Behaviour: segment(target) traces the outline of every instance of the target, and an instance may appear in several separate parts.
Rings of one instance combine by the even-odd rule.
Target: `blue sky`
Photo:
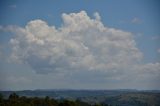
[[[114,80],[99,79],[97,76],[97,80],[89,80],[85,82],[87,83],[82,83],[83,77],[89,77],[92,79],[94,75],[98,76],[96,72],[91,72],[77,71],[76,73],[72,72],[73,76],[69,76],[62,79],[58,83],[58,78],[53,78],[55,73],[53,72],[45,74],[41,73],[40,75],[37,71],[34,71],[38,68],[34,66],[45,68],[51,68],[53,71],[56,66],[55,64],[50,65],[43,63],[49,60],[39,59],[35,58],[35,64],[32,59],[23,60],[23,65],[15,62],[8,62],[10,56],[13,52],[12,48],[16,45],[10,45],[10,40],[13,39],[17,40],[16,34],[11,31],[8,31],[8,26],[17,26],[23,28],[27,26],[27,23],[31,22],[31,25],[37,23],[44,23],[40,21],[32,22],[30,21],[37,20],[41,20],[45,22],[50,26],[55,26],[56,29],[63,28],[64,24],[64,20],[68,16],[62,16],[63,13],[67,14],[74,13],[79,13],[84,10],[88,17],[94,20],[94,13],[97,12],[101,18],[100,22],[103,23],[104,27],[118,29],[123,31],[132,33],[132,37],[135,42],[139,52],[143,53],[143,58],[139,64],[155,64],[159,64],[160,60],[160,29],[160,21],[159,6],[160,2],[157,0],[152,1],[150,0],[118,0],[120,1],[112,0],[100,0],[102,1],[94,0],[77,0],[79,1],[71,0],[66,1],[60,0],[29,0],[25,1],[17,0],[6,0],[0,2],[0,44],[1,56],[0,65],[1,75],[5,76],[0,83],[3,83],[0,88],[3,90],[13,89],[14,90],[24,89],[55,88],[80,88],[84,89],[88,88],[103,89],[111,89],[122,88],[124,87],[117,83],[123,83],[125,88],[131,88],[135,87],[137,89],[157,89],[160,87],[156,83],[159,79],[153,78],[153,76],[144,78],[136,85],[134,81],[132,85],[123,80],[118,81]],[[69,86],[72,80],[77,80],[76,86]],[[98,88],[96,86],[101,84],[106,85]],[[46,84],[41,83],[35,84],[39,80]],[[54,82],[56,86],[51,86],[51,82]],[[155,81],[154,86],[149,84]],[[41,65],[36,61],[42,61]],[[10,79],[14,79],[16,81],[11,82]],[[81,73],[86,73],[86,76],[85,76]],[[159,71],[156,71],[159,76]],[[76,70],[82,70],[78,69],[76,66]],[[17,30],[14,27],[13,30]],[[88,35],[88,32],[84,34]],[[94,50],[92,54],[95,54]],[[142,82],[145,85],[141,85]],[[61,62],[65,65],[66,63]],[[96,53],[95,57],[98,55]],[[148,67],[147,65],[143,67]],[[27,79],[32,79],[31,81]],[[99,83],[99,81],[104,83]],[[29,47],[28,46],[23,47]],[[125,75],[128,76],[128,74]],[[67,80],[67,82],[64,81]]]

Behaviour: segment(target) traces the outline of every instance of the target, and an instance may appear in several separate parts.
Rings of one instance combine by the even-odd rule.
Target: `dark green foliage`
[[[67,100],[62,101],[59,105],[60,106],[78,106],[76,102]]]
[[[3,105],[5,101],[5,103],[17,101],[16,102],[21,101],[29,106],[35,106],[35,104],[38,104],[39,99],[42,99],[47,105],[48,106],[52,106],[54,103],[54,106],[56,106],[60,104],[60,102],[62,106],[64,104],[63,101],[66,98],[70,100],[75,100],[73,101],[77,103],[71,105],[84,106],[94,106],[98,105],[105,106],[111,106],[109,105],[116,106],[160,106],[160,91],[129,91],[113,90],[70,90],[44,90],[46,91],[37,90],[33,91],[28,90],[24,91],[0,91],[0,94],[4,94],[2,95],[4,96],[0,95],[0,106],[5,106]],[[52,99],[52,98],[56,98],[57,100]],[[32,98],[34,97],[40,97],[38,98]],[[41,97],[45,97],[46,98],[39,98]],[[33,105],[31,105],[31,100]],[[45,96],[45,95],[49,95],[46,97]],[[15,95],[18,94],[19,96]],[[24,106],[26,105],[21,105]]]
[[[0,104],[3,100],[3,96],[0,92]]]
[[[79,100],[72,101],[70,100],[65,100],[67,99],[60,101],[61,100],[56,100],[47,96],[45,98],[35,97],[28,97],[24,96],[20,97],[15,93],[11,94],[8,98],[9,99],[4,99],[2,95],[0,93],[0,106],[105,106],[100,104],[91,105],[87,103],[83,102]],[[109,105],[104,105],[107,106]]]
[[[4,102],[3,104],[4,99],[2,94],[0,92],[0,106],[5,106]]]

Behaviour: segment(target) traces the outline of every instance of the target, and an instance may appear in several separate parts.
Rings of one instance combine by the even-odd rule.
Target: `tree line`
[[[13,93],[6,99],[4,98],[2,94],[0,94],[0,106],[110,106],[106,104],[90,104],[77,99],[78,100],[66,100],[68,99],[61,100],[57,100],[53,98],[48,97],[50,96],[43,97],[45,98],[39,97],[33,97],[19,96],[15,93]]]

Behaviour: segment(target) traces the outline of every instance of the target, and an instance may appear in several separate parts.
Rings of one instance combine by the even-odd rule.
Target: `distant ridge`
[[[42,91],[114,91],[129,92],[149,92],[156,93],[160,93],[160,90],[145,90],[131,89],[35,89],[33,90],[0,90],[0,92],[27,92]]]

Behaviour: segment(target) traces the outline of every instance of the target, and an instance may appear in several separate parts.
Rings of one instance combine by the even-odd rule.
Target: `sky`
[[[68,1],[60,0],[28,0],[24,1],[20,0],[1,0],[0,3],[0,90],[23,90],[46,89],[130,89],[151,90],[156,89],[160,90],[160,83],[159,85],[160,75],[160,25],[159,0],[81,0],[66,0]]]

